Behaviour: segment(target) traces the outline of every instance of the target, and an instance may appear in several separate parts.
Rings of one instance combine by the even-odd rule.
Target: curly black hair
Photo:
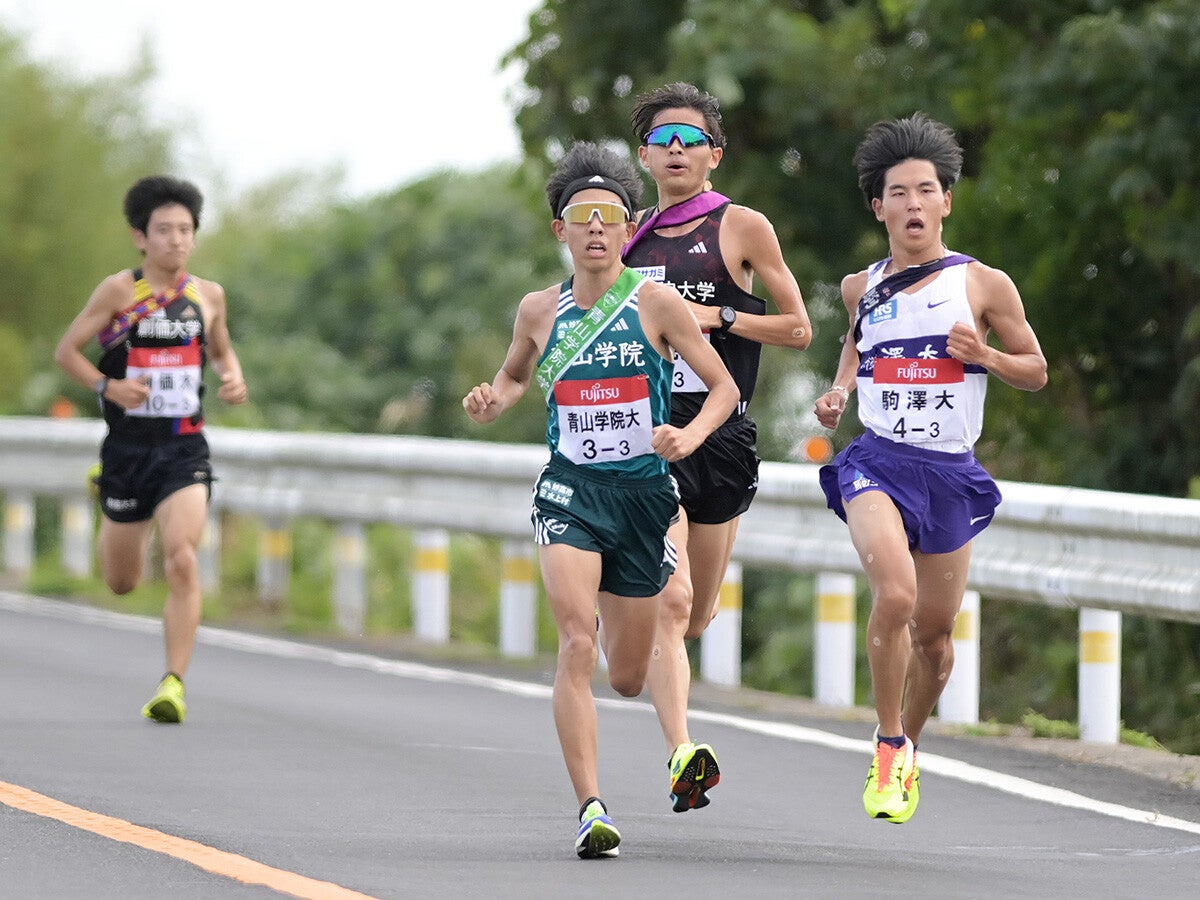
[[[203,203],[202,195],[198,188],[188,181],[168,176],[149,176],[139,180],[128,191],[124,200],[124,215],[130,227],[145,233],[152,213],[163,206],[179,204],[188,209],[191,214],[194,229],[198,230]]]

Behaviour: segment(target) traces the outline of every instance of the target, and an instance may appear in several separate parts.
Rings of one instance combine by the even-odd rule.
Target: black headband
[[[561,219],[563,211],[573,196],[580,191],[590,188],[598,188],[610,191],[616,194],[620,197],[627,212],[632,221],[634,213],[628,192],[619,182],[606,176],[597,174],[578,178],[567,184],[560,195],[559,203],[555,218]]]

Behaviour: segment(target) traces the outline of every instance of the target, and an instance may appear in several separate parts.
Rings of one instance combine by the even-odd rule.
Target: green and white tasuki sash
[[[563,374],[587,349],[598,335],[613,321],[646,278],[630,268],[625,268],[615,282],[583,316],[572,326],[537,369],[535,376],[548,401],[555,384]]]

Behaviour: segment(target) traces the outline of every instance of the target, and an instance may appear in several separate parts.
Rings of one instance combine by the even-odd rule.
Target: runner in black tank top
[[[720,252],[720,224],[730,205],[726,203],[705,216],[692,232],[676,237],[666,237],[649,231],[627,255],[626,263],[652,278],[672,284],[690,301],[717,308],[730,306],[738,313],[761,316],[767,311],[765,301],[745,291],[730,275]],[[756,384],[762,344],[730,332],[718,330],[709,334],[712,345],[734,378],[740,393],[740,403],[731,420],[745,414]],[[678,424],[689,422],[703,402],[704,392],[684,390],[695,382],[679,373],[672,394],[672,422]]]
[[[659,204],[640,219],[662,212],[626,249],[625,262],[655,279],[674,285],[691,303],[691,310],[739,387],[740,401],[737,411],[688,458],[670,467],[679,484],[682,516],[670,534],[679,549],[678,566],[662,592],[648,684],[670,754],[668,763],[673,810],[681,812],[708,804],[707,789],[716,784],[717,762],[711,746],[691,742],[685,717],[690,674],[684,638],[700,636],[716,613],[719,593],[731,557],[739,517],[749,506],[757,488],[758,463],[755,422],[745,413],[754,392],[762,343],[804,350],[811,339],[811,327],[797,283],[785,264],[773,227],[763,215],[712,193],[708,178],[722,158],[725,143],[717,100],[688,83],[669,84],[640,97],[632,116],[641,161],[656,183]],[[672,397],[672,422],[687,422],[704,396],[685,367],[676,365]],[[752,293],[756,277],[779,311],[768,314],[766,302]]]
[[[143,256],[141,268],[125,269],[103,280],[57,344],[55,359],[74,380],[95,390],[108,428],[95,478],[102,514],[97,548],[103,577],[115,594],[129,593],[141,579],[150,531],[157,527],[167,588],[163,615],[167,670],[142,714],[158,722],[182,723],[186,711],[182,679],[188,667],[201,614],[201,596],[197,552],[207,515],[208,494],[212,478],[201,406],[204,365],[210,362],[222,381],[216,395],[227,403],[243,403],[247,395],[240,364],[229,338],[223,289],[216,283],[192,277],[187,271],[203,200],[195,185],[175,178],[157,176],[141,179],[126,193],[124,207],[135,245]],[[104,353],[95,365],[82,352],[95,338]]]

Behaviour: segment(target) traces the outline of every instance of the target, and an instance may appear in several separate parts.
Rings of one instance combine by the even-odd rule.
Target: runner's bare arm
[[[734,334],[760,343],[802,350],[807,348],[812,339],[812,328],[797,281],[785,262],[777,235],[769,220],[761,213],[743,206],[731,205],[722,221],[721,238],[723,249],[728,238],[731,245],[726,260],[727,265],[735,259],[743,260],[747,269],[745,290],[752,291],[754,274],[758,277],[779,313],[759,316],[740,312],[730,331]],[[714,323],[702,323],[709,327],[720,327],[719,319]],[[739,270],[731,270],[735,277],[742,279]]]
[[[1047,364],[1034,331],[1027,321],[1019,292],[1009,276],[1001,270],[974,262],[969,264],[967,275],[968,298],[976,318],[976,323],[955,322],[948,334],[947,348],[950,355],[967,363],[982,365],[1007,384],[1021,390],[1036,391],[1047,383]],[[1003,349],[994,348],[987,343],[986,336],[989,331],[995,333]]]
[[[56,362],[72,379],[92,390],[104,375],[83,353],[83,348],[105,328],[117,314],[133,302],[133,276],[127,269],[108,277],[97,286],[85,306],[70,324],[56,346],[54,357]],[[140,380],[112,379],[107,382],[104,393],[105,398],[127,409],[132,409],[146,402],[150,389]]]
[[[659,352],[669,359],[673,348],[696,373],[708,388],[708,396],[694,419],[682,429],[666,424],[655,427],[652,444],[656,452],[670,463],[688,456],[718,427],[726,421],[735,408],[740,396],[736,384],[714,349],[701,332],[686,302],[672,286],[647,281],[639,291],[639,306],[644,325],[650,325],[650,335],[660,337]]]
[[[548,338],[559,291],[558,286],[525,295],[519,305],[514,327],[513,336],[504,361],[491,382],[483,382],[471,389],[461,403],[468,416],[477,423],[486,424],[493,421],[522,397],[530,385],[536,363]]]
[[[218,283],[198,280],[207,320],[206,329],[209,361],[221,382],[216,395],[223,401],[230,404],[240,404],[246,401],[248,393],[239,359],[232,345],[228,330],[225,292]]]
[[[866,289],[867,271],[863,271],[846,276],[843,280],[841,288],[843,302],[846,307],[850,324],[843,341],[838,368],[830,387],[816,400],[815,413],[821,425],[832,430],[837,428],[848,401],[849,395],[855,388],[859,360],[859,356],[854,339],[853,328],[859,301]]]

